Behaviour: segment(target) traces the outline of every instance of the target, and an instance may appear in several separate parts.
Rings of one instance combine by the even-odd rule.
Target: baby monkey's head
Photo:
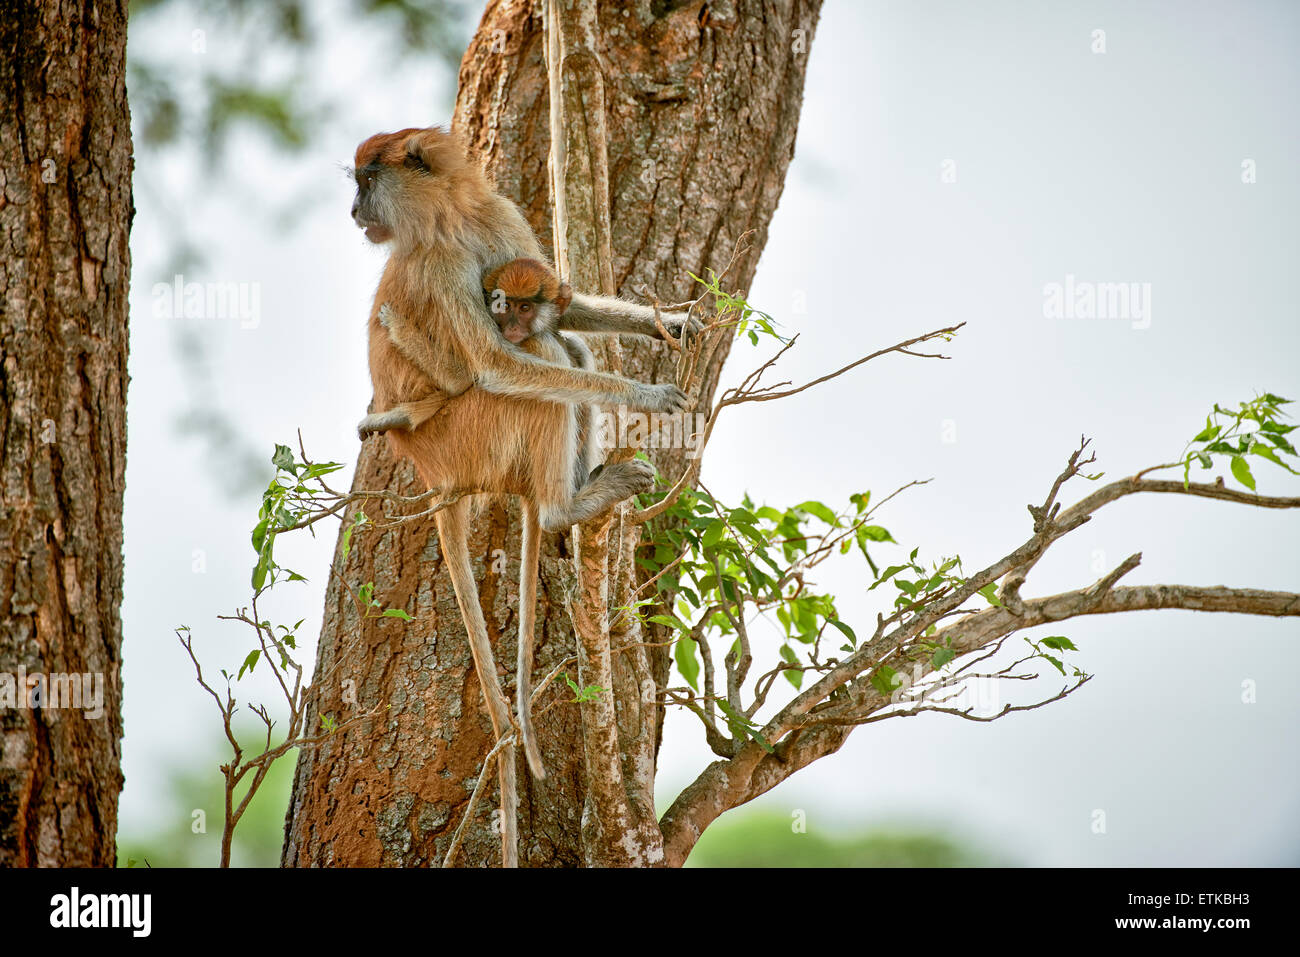
[[[540,261],[529,258],[517,258],[485,274],[482,283],[486,302],[504,337],[515,345],[542,332],[555,331],[557,322],[572,301],[572,290],[568,284],[560,282],[552,269]]]

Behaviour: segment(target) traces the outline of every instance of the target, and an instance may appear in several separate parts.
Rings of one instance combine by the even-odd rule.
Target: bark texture
[[[0,768],[0,866],[113,866],[118,802],[122,782],[120,669],[127,317],[132,156],[125,79],[126,2],[8,0],[0,4]],[[22,674],[98,676],[103,692],[103,716],[95,718],[54,698],[71,684],[37,686],[35,702],[11,682]],[[6,684],[17,700],[5,699]]]
[[[614,287],[633,298],[647,290],[667,303],[694,296],[688,272],[725,268],[742,233],[753,229],[752,250],[729,276],[728,286],[748,288],[792,157],[808,56],[819,2],[669,2],[603,3],[598,20],[606,102]],[[492,735],[455,601],[432,524],[369,534],[344,568],[350,582],[375,581],[377,596],[418,616],[418,621],[361,620],[336,580],[329,586],[316,674],[332,674],[320,707],[345,716],[349,708],[387,707],[386,715],[300,757],[286,824],[285,865],[428,865],[439,862],[474,786]],[[490,4],[462,63],[454,123],[504,192],[522,206],[540,237],[551,236],[548,190],[549,104],[541,1],[501,0]],[[588,785],[582,750],[584,711],[558,683],[534,710],[549,777],[538,785],[520,762],[520,864],[573,867],[590,861],[583,848],[583,809]],[[477,558],[482,604],[501,662],[513,662],[518,572],[518,509],[497,504],[484,511],[469,545]],[[568,604],[575,587],[570,537],[555,535],[544,540],[538,615],[536,680],[576,651]],[[647,699],[646,678],[662,688],[669,670],[666,651],[649,655],[649,674],[617,649],[612,659],[615,718],[623,745],[653,736],[654,747],[635,751],[654,760],[663,716]],[[607,366],[644,381],[668,381],[673,360],[663,345],[624,337],[621,347],[599,353]],[[384,442],[371,441],[362,449],[353,489],[389,488],[411,494],[422,490],[408,464],[392,462]],[[500,851],[490,811],[467,829],[461,864],[498,864]],[[655,450],[651,455],[663,474],[676,478],[687,463],[681,450]],[[614,603],[625,594],[635,570],[622,562],[606,590]],[[653,768],[623,767],[624,780],[653,781]],[[711,396],[724,355],[718,355],[706,385]],[[644,804],[643,787],[630,800]]]

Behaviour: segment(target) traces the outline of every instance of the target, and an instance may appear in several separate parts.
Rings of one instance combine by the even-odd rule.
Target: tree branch
[[[1275,616],[1300,616],[1300,594],[1221,586],[1147,585],[1117,587],[1117,582],[1141,563],[1140,553],[1131,556],[1091,586],[1042,598],[1022,599],[1018,593],[1025,576],[1051,544],[1085,522],[1101,507],[1126,495],[1144,491],[1197,496],[1269,508],[1300,508],[1300,498],[1268,497],[1226,489],[1222,483],[1205,484],[1143,479],[1138,475],[1106,485],[1063,511],[1057,500],[1061,487],[1094,458],[1081,458],[1088,444],[1085,438],[1055,481],[1042,505],[1030,507],[1035,532],[1024,544],[946,593],[936,595],[907,619],[907,608],[880,619],[874,634],[845,661],[837,663],[764,725],[762,733],[775,749],[771,754],[755,741],[747,741],[731,759],[713,762],[678,797],[660,820],[667,864],[681,865],[704,829],[724,811],[753,799],[815,760],[839,750],[854,726],[894,715],[878,713],[899,702],[875,688],[866,680],[885,660],[907,646],[931,626],[956,613],[962,616],[927,635],[925,641],[952,648],[959,657],[977,652],[1015,632],[1038,625],[1086,615],[1165,609]],[[978,590],[1004,577],[1005,606],[962,613],[961,606]],[[915,663],[920,677],[935,671],[926,658]],[[828,701],[834,691],[850,688],[848,700]],[[931,704],[913,710],[965,713]]]

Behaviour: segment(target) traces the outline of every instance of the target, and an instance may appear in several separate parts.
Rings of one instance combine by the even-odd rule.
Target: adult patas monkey
[[[595,408],[587,404],[536,402],[498,396],[473,388],[453,400],[441,391],[403,402],[387,411],[370,414],[357,425],[360,436],[397,429],[413,432],[437,416],[437,420],[419,436],[423,454],[415,460],[421,469],[477,477],[477,488],[514,492],[524,499],[525,518],[522,545],[519,631],[517,643],[516,706],[521,736],[532,772],[539,778],[545,774],[536,744],[530,709],[539,536],[531,512],[547,502],[546,495],[581,489],[595,464],[594,429]],[[557,323],[572,299],[572,288],[559,281],[550,267],[535,259],[520,257],[486,274],[482,281],[483,296],[503,338],[533,355],[587,370],[595,364],[585,343],[557,331]],[[539,469],[549,464],[563,468],[566,460],[550,451],[558,437],[576,429],[568,489],[560,476]],[[521,435],[525,440],[495,444],[489,436]],[[552,502],[567,523],[573,517],[571,501],[567,509]],[[503,415],[519,428],[502,427]],[[381,325],[392,311],[381,307]]]
[[[653,484],[653,467],[638,461],[611,464],[579,489],[576,482],[577,426],[572,404],[599,402],[670,414],[685,411],[686,397],[674,384],[644,384],[613,375],[572,367],[564,346],[541,335],[529,339],[548,354],[533,354],[503,338],[484,304],[480,283],[484,275],[518,257],[543,258],[537,240],[517,206],[492,190],[483,173],[449,135],[437,129],[411,129],[369,137],[357,150],[354,173],[358,188],[351,215],[372,242],[393,244],[369,317],[369,349],[375,408],[388,410],[436,391],[457,397],[441,413],[409,432],[388,422],[390,444],[396,454],[410,458],[429,487],[520,494],[523,499],[519,646],[530,668],[540,526],[555,531],[587,519]],[[499,685],[467,547],[468,499],[461,499],[436,514],[439,536],[497,739],[508,731],[511,713]],[[557,325],[576,332],[658,334],[652,310],[611,298],[576,294]],[[499,760],[505,865],[517,863],[516,806],[513,748],[504,748]],[[523,691],[531,676],[519,673],[521,737],[534,774],[543,774]],[[664,325],[677,337],[690,320],[679,314],[664,317]]]

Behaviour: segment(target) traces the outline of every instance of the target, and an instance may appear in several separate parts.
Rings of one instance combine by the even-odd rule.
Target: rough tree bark
[[[816,0],[676,3],[640,0],[601,6],[597,36],[604,65],[614,288],[629,296],[648,289],[667,303],[694,295],[688,272],[725,268],[742,233],[754,229],[751,252],[738,263],[727,284],[748,288],[793,152],[808,55],[820,5]],[[328,589],[316,674],[338,663],[334,686],[322,689],[321,708],[343,716],[352,708],[387,707],[386,716],[300,756],[286,824],[285,865],[427,865],[439,862],[463,813],[492,734],[431,523],[371,534],[343,568],[349,582],[375,581],[377,595],[419,617],[416,622],[362,620],[335,579]],[[462,63],[454,126],[464,135],[503,193],[521,204],[541,238],[550,238],[548,174],[549,122],[541,0],[499,0],[490,4]],[[580,708],[554,685],[534,712],[549,777],[538,786],[520,764],[520,863],[536,867],[591,863],[583,845],[582,814],[586,793]],[[477,557],[483,605],[501,662],[513,662],[517,596],[518,524],[515,509],[493,508],[482,515],[470,548]],[[575,587],[569,536],[550,536],[543,547],[537,633],[539,677],[576,651],[567,603]],[[652,760],[663,725],[658,708],[646,725],[640,675],[617,653],[613,658],[614,710],[623,742],[653,737]],[[352,488],[422,491],[409,466],[392,460],[383,441],[371,441],[362,450]],[[642,381],[668,381],[672,375],[671,355],[662,345],[628,339],[603,359]],[[460,864],[499,864],[499,843],[490,814],[483,810],[466,834]],[[680,475],[687,461],[682,450],[656,450],[651,456],[664,475]],[[667,682],[668,656],[662,650],[645,659],[657,687]],[[608,585],[612,598],[627,593],[627,566]],[[725,348],[706,379],[706,399],[712,395]]]
[[[125,83],[126,2],[0,2],[0,362],[0,684],[0,806],[0,866],[113,866],[118,803],[122,783],[120,667],[127,318],[132,157]],[[30,675],[99,675],[104,685],[103,715],[93,720],[82,709],[58,707],[48,686],[40,708],[26,708],[27,690],[5,680]],[[19,697],[12,703],[4,697],[5,685]]]

